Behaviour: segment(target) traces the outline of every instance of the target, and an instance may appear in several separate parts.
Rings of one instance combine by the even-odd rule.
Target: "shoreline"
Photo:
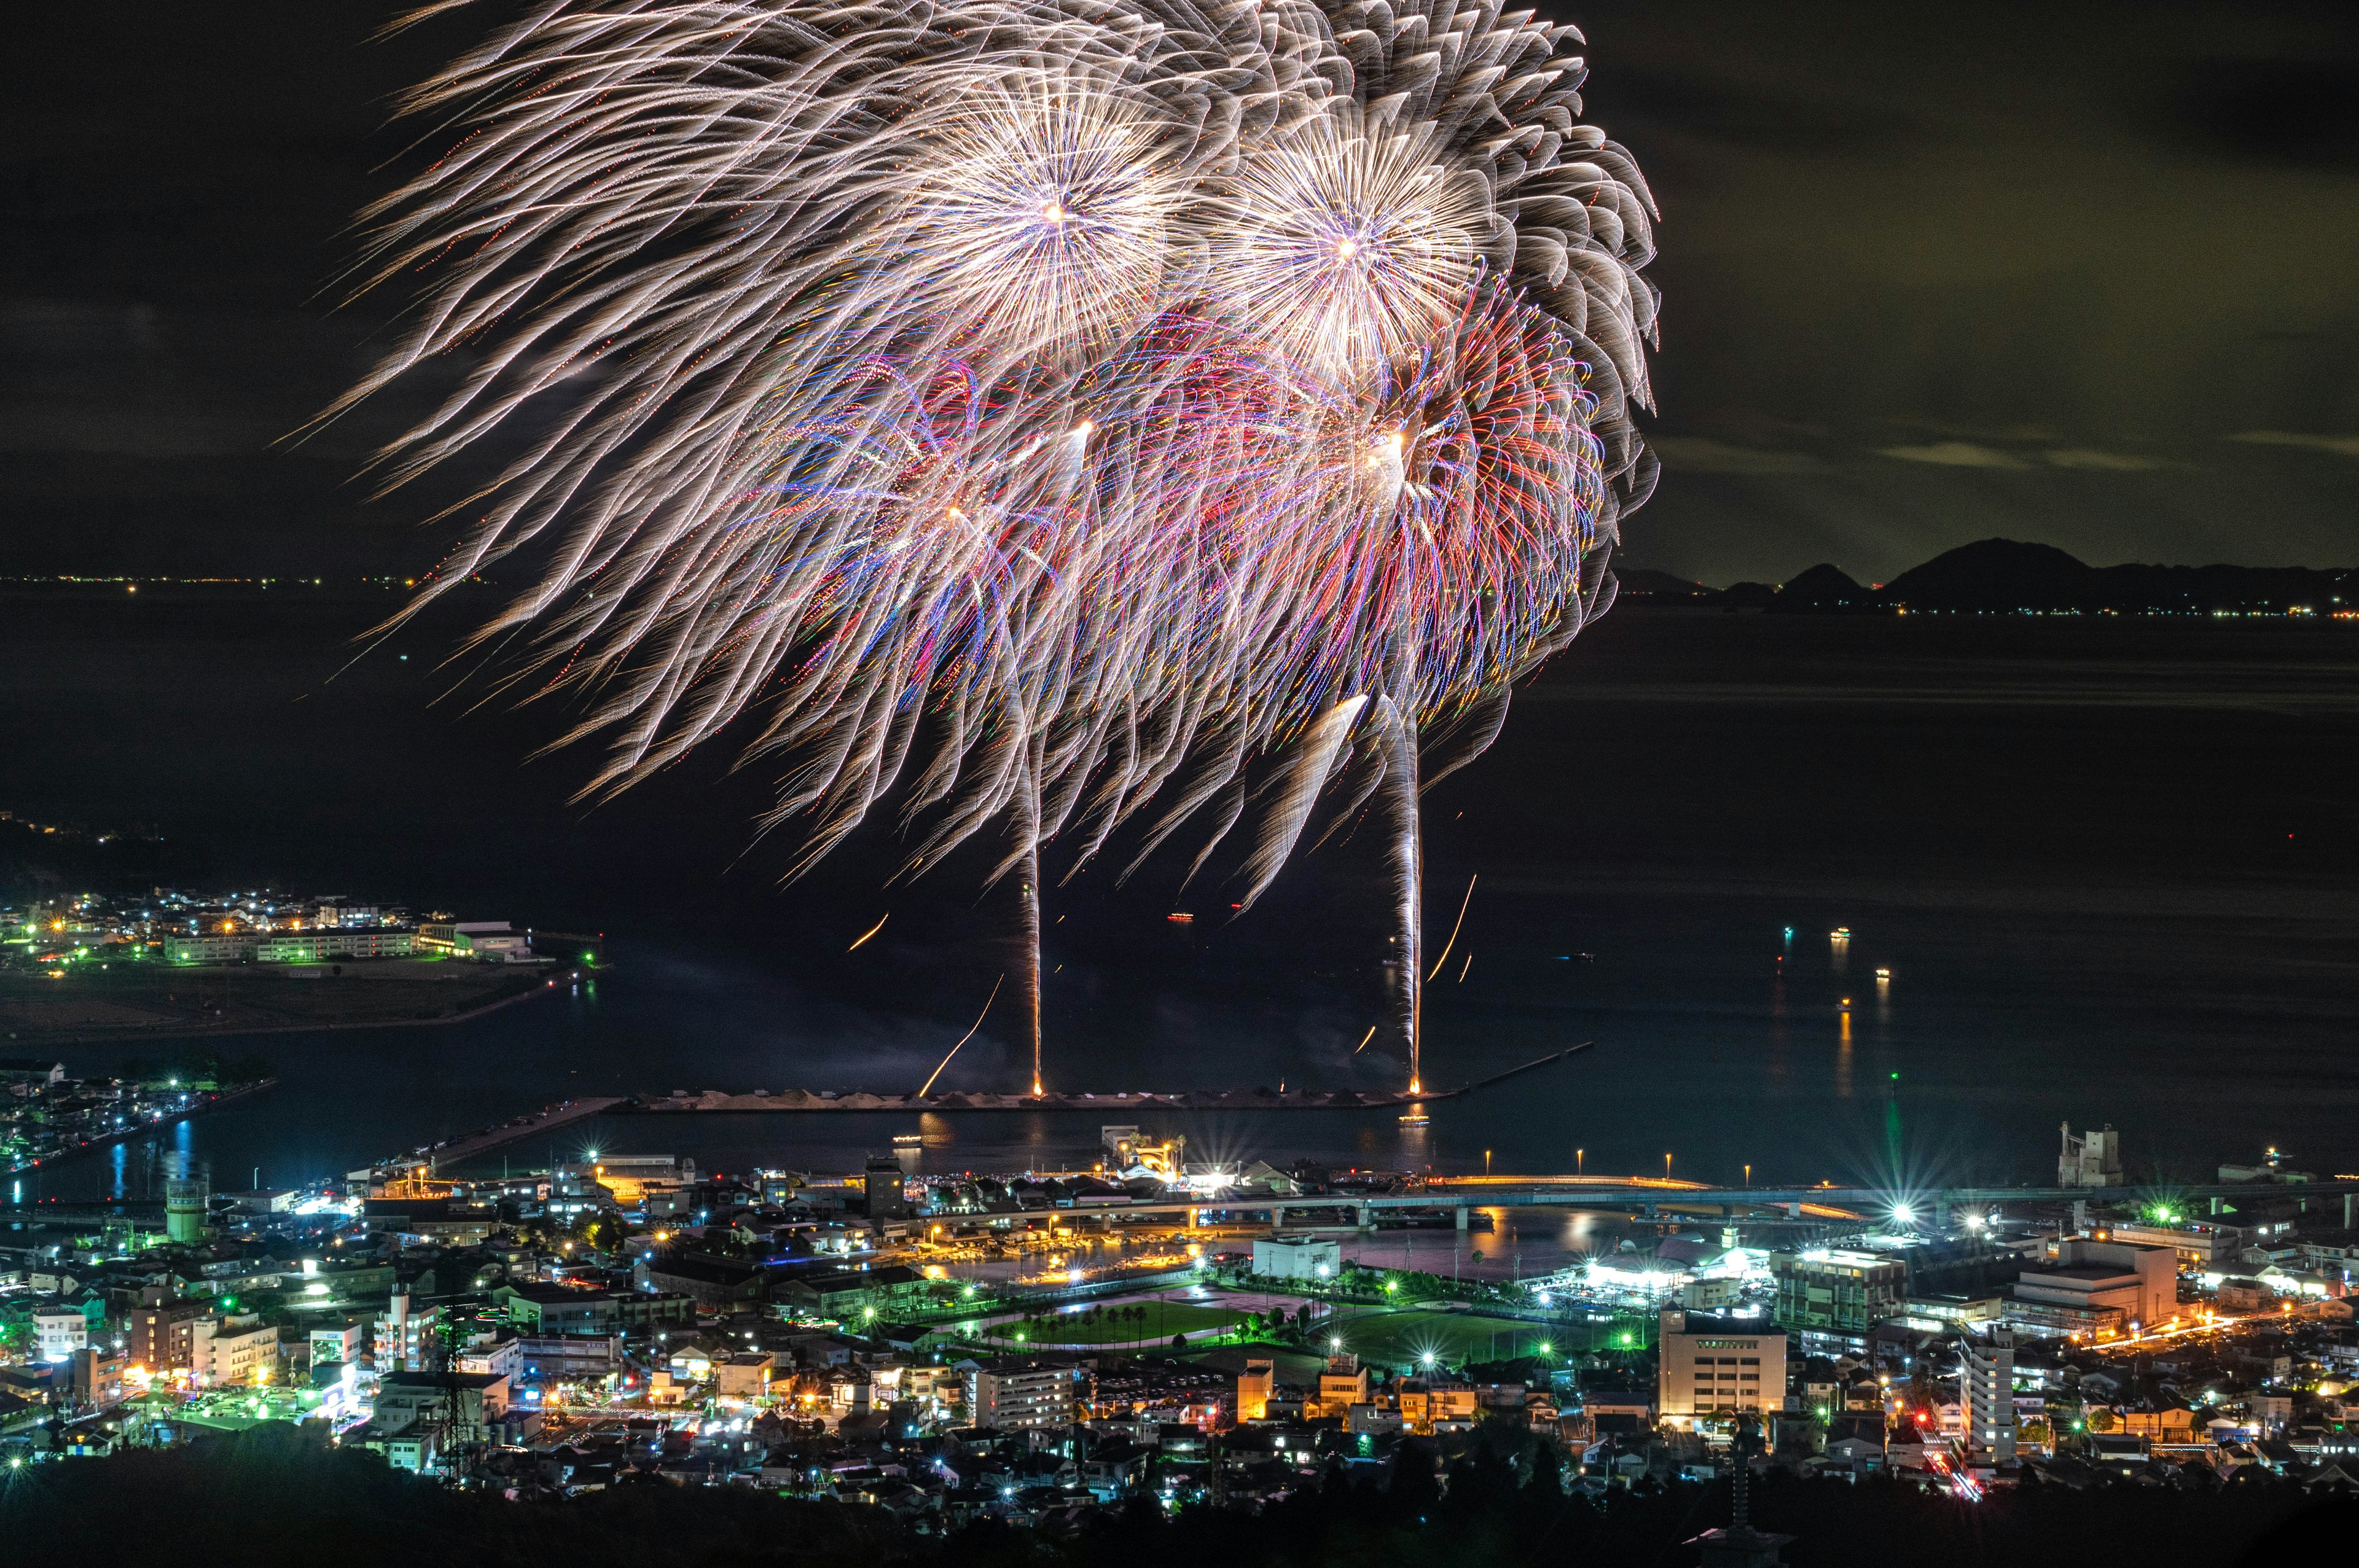
[[[0,1170],[0,1174],[14,1176],[39,1170],[54,1170],[77,1159],[144,1136],[157,1130],[188,1120],[211,1111],[256,1096],[278,1086],[281,1081],[275,1075],[229,1090],[194,1091],[206,1095],[204,1101],[166,1117],[154,1119],[79,1144],[49,1156]]]
[[[12,1049],[41,1051],[75,1046],[154,1043],[235,1038],[258,1035],[351,1031],[406,1027],[436,1027],[468,1022],[553,990],[553,983],[545,983],[447,1016],[323,1022],[307,1022],[173,1030],[163,1033],[98,1033],[27,1040],[21,1034],[4,1043]]]

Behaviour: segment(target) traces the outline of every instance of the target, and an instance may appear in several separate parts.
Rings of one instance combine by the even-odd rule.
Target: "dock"
[[[437,1170],[447,1164],[463,1161],[615,1110],[634,1108],[623,1097],[595,1097],[582,1099],[570,1099],[488,1129],[426,1146],[380,1162],[377,1169],[393,1172],[423,1162]]]

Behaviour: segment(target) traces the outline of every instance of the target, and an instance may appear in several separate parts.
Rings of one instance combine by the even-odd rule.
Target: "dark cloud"
[[[2189,68],[2170,102],[2166,124],[2192,146],[2237,157],[2359,168],[2359,63],[2346,59],[2223,59],[2202,61]]]

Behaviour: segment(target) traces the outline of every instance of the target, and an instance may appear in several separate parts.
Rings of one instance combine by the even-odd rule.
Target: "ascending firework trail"
[[[996,873],[1023,882],[1037,1082],[1040,851],[1063,831],[1076,869],[1150,806],[1148,848],[1189,828],[1207,850],[1255,806],[1245,905],[1277,874],[1331,784],[1355,807],[1381,787],[1397,827],[1403,1044],[1417,1062],[1419,745],[1446,739],[1427,786],[1495,735],[1511,686],[1612,602],[1608,555],[1655,473],[1627,415],[1647,399],[1651,200],[1629,157],[1581,121],[1573,29],[1454,0],[880,0],[856,5],[549,0],[412,93],[405,109],[440,122],[444,155],[371,211],[356,287],[429,280],[401,343],[331,415],[437,355],[462,355],[444,402],[378,457],[389,488],[511,427],[521,449],[465,503],[471,526],[431,591],[510,557],[536,581],[478,635],[531,650],[511,679],[574,691],[611,751],[584,795],[627,788],[744,715],[782,771],[769,827],[793,826],[806,867],[897,787],[918,830],[911,872],[997,821],[1016,839]]]

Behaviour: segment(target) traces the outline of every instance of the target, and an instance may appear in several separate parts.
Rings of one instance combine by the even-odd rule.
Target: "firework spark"
[[[331,415],[436,356],[465,355],[455,391],[379,458],[386,483],[403,484],[506,427],[530,432],[488,487],[437,587],[516,557],[535,581],[480,637],[525,633],[535,654],[509,678],[581,694],[588,709],[567,741],[602,736],[611,749],[585,794],[622,790],[749,716],[752,754],[780,760],[774,826],[797,832],[807,866],[897,787],[917,827],[912,872],[997,824],[1023,897],[1036,1089],[1042,847],[1067,833],[1077,871],[1126,822],[1145,822],[1138,859],[1193,824],[1204,860],[1254,806],[1245,907],[1292,854],[1324,791],[1355,809],[1381,790],[1393,820],[1400,937],[1399,1026],[1416,1078],[1420,954],[1417,796],[1495,736],[1513,685],[1612,602],[1608,555],[1655,473],[1627,415],[1647,400],[1652,200],[1631,158],[1581,119],[1579,34],[1484,0],[864,0],[826,6],[789,0],[553,0],[427,82],[405,105],[454,132],[448,155],[375,209],[358,287],[429,279],[406,337]]]

